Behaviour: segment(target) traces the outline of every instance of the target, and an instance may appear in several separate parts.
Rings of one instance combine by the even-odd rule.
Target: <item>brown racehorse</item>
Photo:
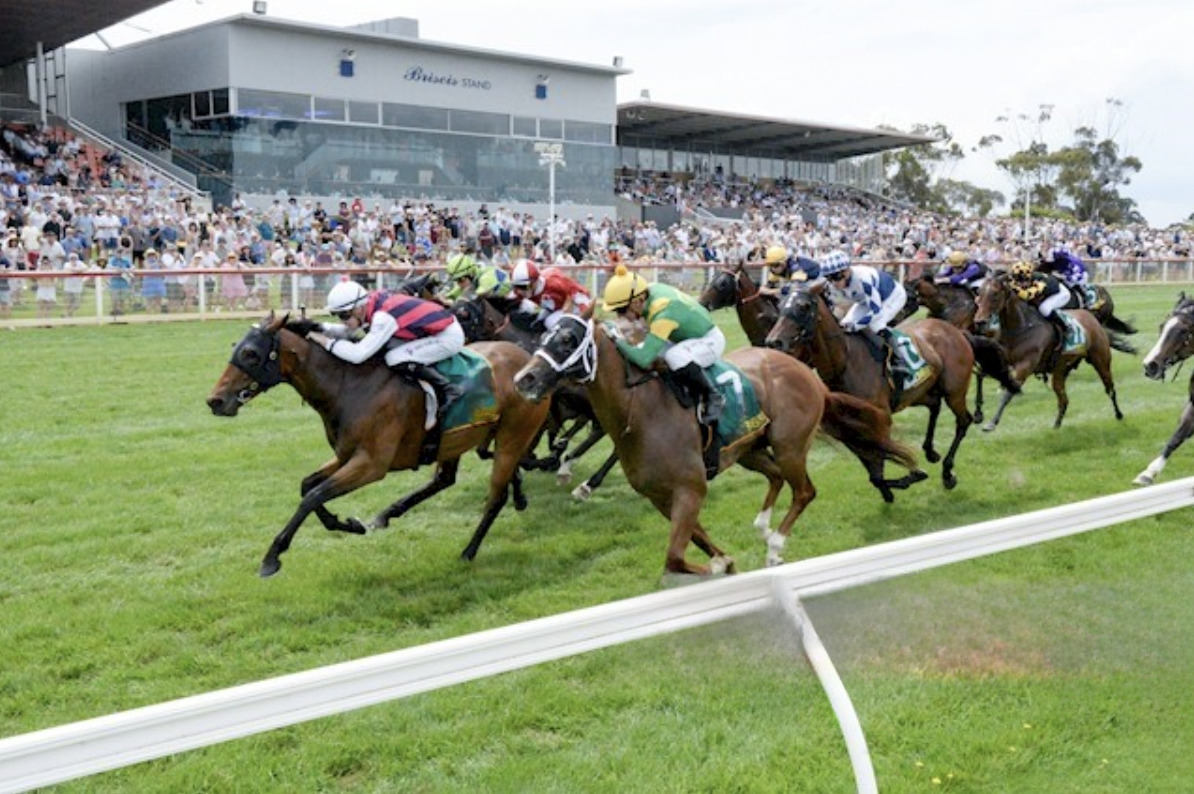
[[[1188,298],[1183,291],[1179,296],[1175,306],[1161,327],[1158,341],[1145,357],[1143,364],[1145,377],[1162,382],[1169,367],[1180,364],[1194,354],[1194,298]],[[1151,485],[1163,470],[1173,452],[1194,434],[1194,373],[1192,373],[1188,386],[1188,398],[1183,410],[1178,426],[1166,443],[1162,451],[1134,481],[1135,485]]]
[[[1082,328],[1088,338],[1085,352],[1065,352],[1050,366],[1053,351],[1058,343],[1058,330],[1031,305],[1021,300],[1009,283],[1006,273],[987,278],[977,296],[976,326],[981,329],[994,318],[998,318],[1000,337],[1007,351],[1013,379],[1021,385],[1033,374],[1050,376],[1058,407],[1054,428],[1060,427],[1069,403],[1065,385],[1069,373],[1085,360],[1096,370],[1112,403],[1116,419],[1122,419],[1111,369],[1111,348],[1127,352],[1135,352],[1133,348],[1114,334],[1109,334],[1087,310],[1075,310],[1067,312]],[[987,432],[996,428],[1006,407],[1015,394],[1005,389],[994,417],[982,428]]]
[[[571,481],[573,464],[606,435],[597,421],[587,396],[581,387],[563,387],[553,394],[548,422],[543,431],[548,437],[549,454],[541,459],[531,454],[521,463],[524,469],[541,471],[555,471],[558,484],[566,484]],[[473,296],[457,299],[450,308],[462,327],[468,342],[502,340],[512,342],[531,353],[537,348],[542,329],[533,331],[526,313],[505,313],[487,298]],[[616,454],[608,456],[596,472],[572,491],[573,498],[586,501],[602,483],[617,462]],[[589,427],[589,432],[575,448],[568,449],[569,444],[584,427]],[[532,445],[532,450],[540,443],[537,439]]]
[[[707,491],[701,432],[692,408],[683,408],[660,377],[636,377],[630,382],[631,370],[603,326],[580,317],[566,317],[544,340],[534,359],[515,376],[518,390],[531,399],[543,399],[563,381],[585,383],[601,424],[610,434],[629,483],[671,521],[671,529],[664,570],[677,573],[709,573],[711,567],[688,562],[684,556],[690,540],[711,557],[712,572],[733,571],[733,561],[713,544],[699,517]],[[806,458],[820,424],[858,455],[915,466],[914,454],[890,438],[890,417],[865,402],[846,395],[831,393],[806,365],[775,351],[752,347],[736,350],[725,357],[748,377],[764,414],[770,421],[756,440],[722,449],[721,469],[737,463],[766,477],[770,486],[754,524],[766,540],[768,564],[777,564],[793,524],[817,493],[808,475]],[[792,503],[775,532],[770,529],[771,512],[785,483],[792,489]]]
[[[792,353],[812,366],[831,389],[848,393],[894,413],[911,406],[925,406],[929,412],[929,420],[922,448],[929,462],[942,461],[942,479],[947,490],[956,487],[954,464],[958,448],[973,421],[967,405],[967,393],[975,359],[971,343],[962,331],[943,321],[929,318],[913,321],[899,328],[911,337],[929,368],[929,374],[917,385],[901,394],[897,405],[891,406],[891,387],[885,373],[885,363],[873,355],[870,342],[860,334],[849,334],[844,331],[831,309],[822,287],[791,290],[780,305],[780,318],[767,337],[768,346]],[[942,403],[949,407],[955,418],[955,434],[943,460],[934,447],[934,435]]]
[[[778,303],[775,297],[761,292],[758,287],[745,270],[743,265],[739,264],[735,268],[720,270],[709,282],[697,300],[706,308],[711,311],[734,306],[737,312],[740,323],[749,341],[755,346],[763,346],[766,336],[778,318]]]
[[[241,406],[275,385],[287,382],[321,415],[334,457],[302,481],[300,506],[268,549],[259,573],[266,578],[281,569],[280,555],[287,550],[302,522],[314,511],[327,529],[364,535],[366,527],[354,517],[343,521],[327,509],[326,502],[384,478],[389,471],[417,468],[424,439],[424,392],[395,375],[379,357],[359,365],[343,362],[304,337],[316,324],[306,320],[287,323],[288,316],[276,317],[272,312],[261,324],[254,326],[234,349],[232,358],[206,402],[215,415],[235,417]],[[440,443],[433,480],[382,510],[369,525],[379,529],[411,508],[455,483],[460,456],[494,438],[495,454],[484,514],[462,556],[470,561],[507,500],[513,484],[515,508],[524,509],[518,464],[544,420],[548,406],[528,402],[513,389],[512,375],[529,360],[529,353],[507,342],[494,342],[468,346],[490,363],[497,408],[486,421],[446,431]]]

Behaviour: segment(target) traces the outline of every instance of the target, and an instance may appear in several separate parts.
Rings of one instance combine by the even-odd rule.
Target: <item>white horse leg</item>
[[[786,544],[787,537],[775,531],[768,531],[765,537],[765,541],[767,548],[766,563],[767,567],[782,565],[784,561],[782,557],[782,553]]]
[[[578,501],[587,501],[590,497],[592,493],[592,489],[587,482],[584,482],[578,486],[571,492],[571,496]]]
[[[1143,472],[1142,472],[1133,480],[1133,484],[1143,486],[1152,485],[1165,467],[1167,460],[1165,456],[1161,455],[1154,459]]]
[[[753,525],[760,533],[765,540],[772,531],[770,527],[770,521],[772,509],[768,508],[759,512],[754,521]]]
[[[716,555],[710,559],[709,566],[709,571],[710,575],[724,575],[733,567],[734,561],[730,557],[723,555]]]
[[[563,459],[556,471],[556,480],[558,485],[566,485],[571,481],[572,475],[571,469],[572,465],[571,459]]]

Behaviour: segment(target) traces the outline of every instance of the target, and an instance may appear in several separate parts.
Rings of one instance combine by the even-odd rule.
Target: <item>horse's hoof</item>
[[[364,527],[369,535],[389,528],[389,520],[380,515],[373,519]]]
[[[519,495],[514,497],[513,502],[515,510],[520,512],[525,510],[528,506],[528,501],[525,495]]]
[[[556,479],[557,485],[562,486],[569,484],[572,478],[572,475],[570,471],[561,471],[556,473]]]
[[[941,455],[936,450],[930,449],[925,449],[924,452],[926,460],[931,463],[938,463],[941,459]]]
[[[583,483],[571,492],[573,498],[579,501],[587,501],[592,495],[592,489],[587,483]]]
[[[368,533],[366,526],[361,521],[354,517],[349,517],[346,521],[346,527],[345,531],[352,534],[357,534],[364,535]]]
[[[470,563],[474,560],[477,552],[478,551],[470,546],[462,551],[461,556],[462,561]]]
[[[943,484],[946,490],[951,490],[955,488],[957,484],[957,479],[951,472],[951,474],[943,476]]]
[[[1133,485],[1142,486],[1149,486],[1154,484],[1154,477],[1146,473],[1142,473],[1133,480]]]
[[[263,561],[259,570],[259,574],[260,578],[269,578],[279,572],[281,568],[280,560],[273,558],[268,558]]]
[[[982,426],[982,432],[991,432],[996,429],[997,425],[993,423],[989,423]]]
[[[974,423],[982,423],[984,419],[984,414],[980,411],[975,411],[972,416]]]
[[[715,557],[711,558],[709,566],[709,574],[714,576],[723,575],[736,572],[734,570],[735,564],[733,559],[727,556],[720,555]]]
[[[928,473],[922,470],[915,470],[908,475],[910,484],[915,484],[927,480],[929,476]]]

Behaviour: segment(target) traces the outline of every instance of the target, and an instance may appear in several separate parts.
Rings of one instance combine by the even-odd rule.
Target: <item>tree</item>
[[[1073,144],[1058,151],[1053,158],[1058,167],[1057,190],[1072,202],[1072,211],[1077,219],[1115,223],[1129,222],[1140,217],[1134,200],[1120,195],[1118,188],[1131,184],[1131,175],[1142,170],[1142,162],[1134,156],[1121,157],[1116,142],[1109,138],[1099,139],[1097,132],[1091,127],[1080,127],[1075,132],[1075,140]]]
[[[943,124],[937,123],[932,125],[917,124],[912,127],[911,133],[936,138],[935,142],[909,146],[893,152],[885,152],[883,156],[884,171],[887,178],[887,193],[891,198],[911,203],[934,212],[951,212],[950,204],[938,187],[943,172],[952,172],[953,168],[964,156],[964,151],[953,139],[952,135]]]
[[[936,190],[950,207],[969,217],[987,217],[994,208],[1003,206],[1006,202],[1005,196],[999,191],[977,187],[969,182],[941,179],[936,184]]]

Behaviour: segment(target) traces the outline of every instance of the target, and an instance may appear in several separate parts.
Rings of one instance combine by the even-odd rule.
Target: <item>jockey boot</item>
[[[1054,311],[1049,315],[1048,320],[1057,329],[1057,340],[1049,359],[1047,369],[1051,372],[1059,362],[1064,350],[1066,335],[1068,330],[1064,319],[1058,311]]]
[[[422,380],[432,387],[436,395],[438,405],[436,416],[437,427],[441,425],[448,410],[454,402],[462,396],[463,392],[460,387],[452,382],[431,365],[414,362],[405,362],[394,369],[415,381]]]
[[[898,407],[903,393],[903,385],[906,379],[907,373],[903,358],[897,349],[895,343],[895,338],[889,329],[885,328],[879,332],[879,336],[884,340],[887,352],[886,361],[890,393],[889,401],[892,412]]]
[[[724,398],[709,379],[704,370],[695,362],[691,362],[683,367],[672,372],[687,387],[693,395],[699,398],[698,420],[702,424],[711,425],[715,423],[725,406]]]

